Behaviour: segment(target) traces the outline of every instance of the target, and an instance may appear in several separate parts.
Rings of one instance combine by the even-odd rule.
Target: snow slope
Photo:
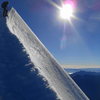
[[[83,93],[75,83],[70,77],[61,67],[55,59],[48,51],[40,41],[35,35],[32,31],[23,20],[16,11],[12,8],[9,12],[9,14],[7,20],[7,25],[11,33],[13,33],[18,39],[25,49],[27,53],[29,56],[29,58],[34,66],[32,69],[36,68],[39,72],[42,77],[48,82],[50,88],[56,93],[58,98],[62,100],[89,100],[87,96]]]
[[[8,29],[7,25],[6,24],[6,19],[3,17],[2,16],[1,9],[0,12],[0,100],[56,100],[57,97],[55,92],[50,89],[51,88],[46,88],[47,86],[47,82],[42,79],[44,78],[38,75],[39,74],[38,70],[32,70],[34,66],[35,65],[31,63],[29,58],[25,51],[24,50],[22,45],[16,37],[12,34],[11,33]]]

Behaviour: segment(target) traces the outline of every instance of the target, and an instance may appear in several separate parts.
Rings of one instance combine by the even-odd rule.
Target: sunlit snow
[[[14,34],[19,40],[24,47],[27,53],[28,54],[31,61],[35,66],[36,70],[37,68],[41,76],[43,76],[46,81],[47,79],[50,88],[56,93],[58,98],[61,100],[89,100],[88,98],[81,90],[76,84],[70,77],[63,69],[55,59],[40,41],[32,31],[23,20],[19,15],[14,9],[11,9],[8,15],[7,21],[7,25],[12,34]]]

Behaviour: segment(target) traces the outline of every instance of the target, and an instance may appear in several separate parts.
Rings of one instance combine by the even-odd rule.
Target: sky
[[[61,7],[61,2],[65,2],[64,1],[58,0],[7,0],[10,2],[9,7],[14,7],[20,15],[25,21],[33,31],[46,47],[53,55],[59,62],[60,64],[69,65],[100,65],[100,27],[99,29],[100,23],[100,0],[66,0],[74,2],[74,8],[75,10],[73,14],[75,17],[70,20],[70,22],[67,20],[62,20],[60,17],[59,12],[60,12],[58,8],[54,5]],[[0,4],[4,1],[6,0],[0,0]]]

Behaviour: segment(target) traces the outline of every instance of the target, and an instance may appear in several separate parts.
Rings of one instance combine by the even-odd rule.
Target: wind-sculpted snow
[[[7,21],[7,25],[9,29],[19,40],[21,44],[22,44],[26,51],[29,56],[29,58],[32,64],[34,64],[33,68],[32,68],[34,71],[34,68],[38,70],[40,75],[48,82],[49,88],[51,88],[56,94],[58,99],[63,100],[90,100],[87,97],[80,89],[70,77],[61,67],[55,59],[48,51],[36,36],[23,20],[19,15],[14,9],[11,9],[8,15]],[[47,100],[49,99],[44,99]],[[52,98],[51,100],[53,100]]]
[[[12,35],[8,28],[6,24],[6,19],[2,17],[2,12],[0,15],[0,100],[56,100],[57,96],[56,95],[51,89],[47,88],[46,87],[48,83],[45,81],[44,81],[42,77],[38,75],[38,70],[34,69],[35,70],[32,70],[34,66],[35,65],[31,63],[29,57],[28,59],[28,55],[23,51],[23,47],[19,41],[16,37],[17,36]]]

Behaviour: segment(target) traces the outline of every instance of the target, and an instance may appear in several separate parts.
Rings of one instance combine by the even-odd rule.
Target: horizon
[[[91,68],[96,69],[100,68],[100,65],[60,65],[64,68],[66,68],[71,69],[69,68],[74,69],[93,69]]]

